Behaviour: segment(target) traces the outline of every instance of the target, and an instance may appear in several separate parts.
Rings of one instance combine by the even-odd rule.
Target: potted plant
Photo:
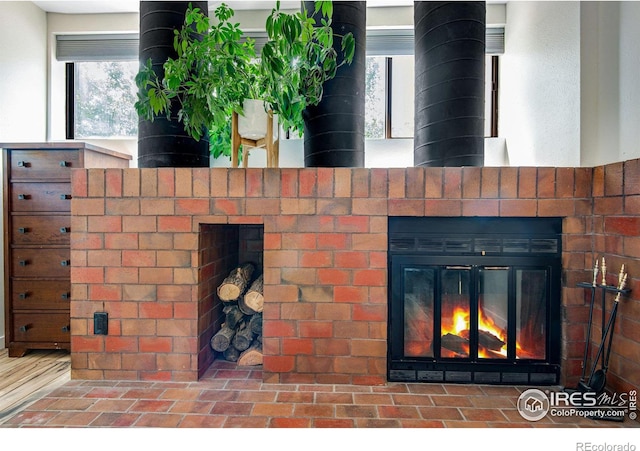
[[[211,21],[199,9],[190,7],[186,13],[184,26],[175,32],[174,47],[178,56],[164,63],[164,78],[159,78],[148,61],[136,78],[139,91],[136,108],[142,119],[153,120],[156,116],[165,114],[169,117],[172,103],[178,106],[177,120],[183,122],[187,133],[198,141],[208,129],[212,143],[223,143],[225,150],[232,111],[242,115],[245,99],[259,99],[275,114],[284,129],[302,134],[304,122],[302,113],[308,105],[316,105],[321,101],[324,82],[335,77],[337,69],[343,64],[351,64],[355,50],[355,41],[351,33],[340,37],[331,29],[332,1],[315,1],[315,11],[282,12],[279,0],[267,18],[265,26],[268,38],[259,57],[256,53],[254,41],[244,35],[238,24],[231,21],[235,12],[224,3],[214,11],[215,21]],[[211,148],[215,156],[231,153],[219,148]],[[340,39],[339,51],[334,48],[335,38]],[[313,14],[321,16],[319,23],[313,18]]]

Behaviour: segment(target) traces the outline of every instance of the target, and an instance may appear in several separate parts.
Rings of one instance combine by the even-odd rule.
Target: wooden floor
[[[0,425],[11,416],[20,411],[58,387],[70,381],[70,354],[66,351],[48,351],[44,350],[32,351],[20,358],[9,358],[7,349],[0,349]]]

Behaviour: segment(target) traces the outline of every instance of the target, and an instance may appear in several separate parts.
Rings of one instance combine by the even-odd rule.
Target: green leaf
[[[348,64],[352,63],[355,53],[355,39],[352,33],[348,33],[343,37],[342,41],[341,48],[343,52],[345,60]]]
[[[333,2],[331,1],[323,1],[322,4],[322,11],[323,15],[329,18],[332,18],[333,12]]]

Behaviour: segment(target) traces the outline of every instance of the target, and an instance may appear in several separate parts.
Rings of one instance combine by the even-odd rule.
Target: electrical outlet
[[[94,334],[99,335],[108,335],[108,312],[94,312]]]

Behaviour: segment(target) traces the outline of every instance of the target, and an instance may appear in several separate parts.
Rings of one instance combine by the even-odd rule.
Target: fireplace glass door
[[[560,335],[561,223],[558,219],[486,218],[395,218],[390,222],[389,273],[389,335],[388,358],[389,380],[479,383],[511,383],[550,384],[559,383]]]
[[[546,359],[547,312],[546,301],[548,278],[547,269],[502,267],[466,266],[408,266],[403,268],[404,316],[404,356],[450,359],[485,360],[525,359],[542,360]]]

